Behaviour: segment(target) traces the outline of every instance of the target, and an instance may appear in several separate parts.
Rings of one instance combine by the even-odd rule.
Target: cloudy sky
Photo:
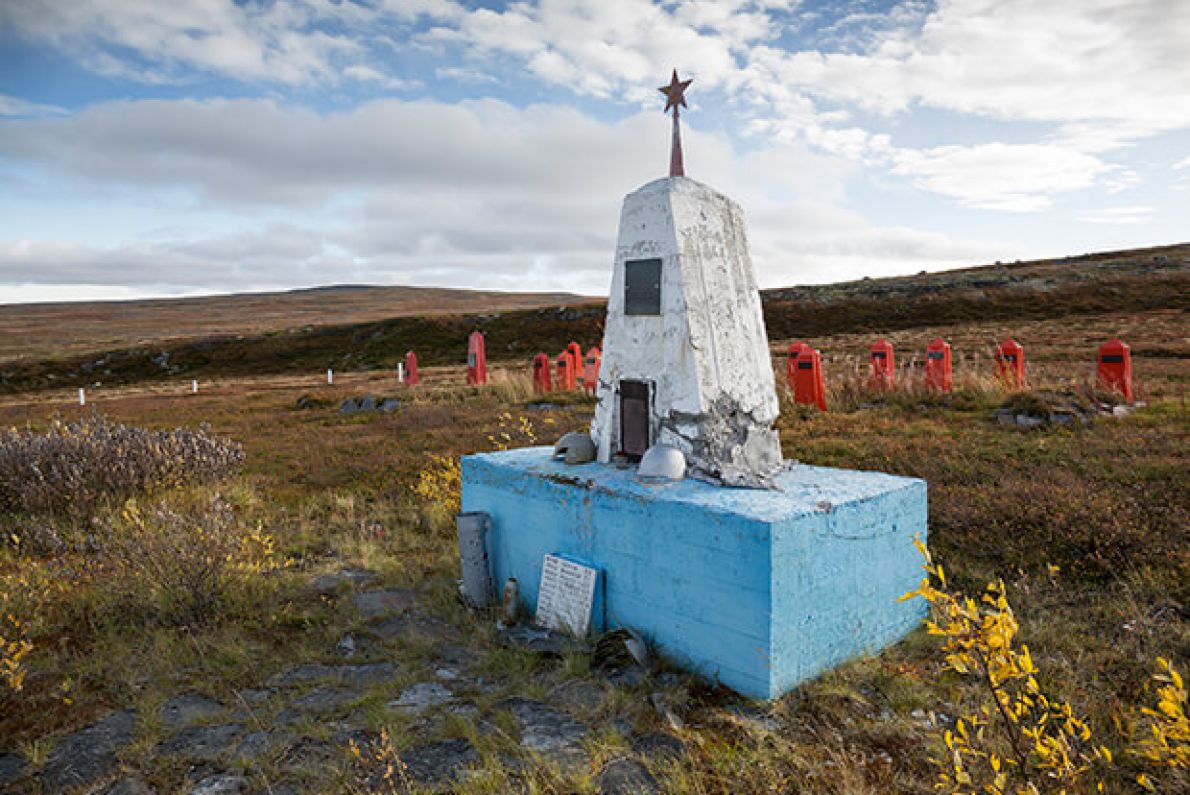
[[[0,4],[0,301],[125,297],[364,283],[607,292],[620,199],[667,169],[669,130],[657,89],[674,67],[694,80],[684,121],[687,174],[735,197],[745,208],[758,276],[764,286],[820,282],[1190,240],[1190,3],[1183,0],[701,0],[694,2],[631,0],[170,0],[3,0]]]

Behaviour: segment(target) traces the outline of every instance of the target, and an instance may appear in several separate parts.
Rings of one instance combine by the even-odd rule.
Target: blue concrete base
[[[594,629],[631,627],[652,640],[662,654],[745,695],[771,699],[847,659],[891,645],[918,625],[926,612],[923,600],[896,601],[920,582],[922,562],[911,541],[916,534],[926,538],[926,482],[883,474],[797,465],[777,478],[778,491],[731,489],[692,480],[660,485],[637,482],[634,471],[596,463],[571,467],[551,459],[551,448],[539,447],[468,456],[462,459],[462,511],[486,511],[493,521],[487,548],[497,589],[509,577],[516,577],[528,606],[536,605],[543,554],[560,554],[602,569],[602,592],[592,620]]]

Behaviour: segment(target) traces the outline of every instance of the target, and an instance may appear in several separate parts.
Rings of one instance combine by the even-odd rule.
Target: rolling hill
[[[466,335],[477,328],[485,333],[491,361],[528,361],[537,350],[559,351],[573,338],[588,346],[602,338],[604,301],[564,294],[511,294],[412,288],[343,287],[287,293],[101,304],[66,304],[0,307],[0,394],[72,386],[128,384],[140,381],[313,372],[329,367],[345,370],[389,369],[411,348],[424,366],[462,362]],[[865,332],[877,333],[978,322],[1010,323],[1095,315],[1135,316],[1159,311],[1167,327],[1172,313],[1175,331],[1190,304],[1190,243],[1169,246],[968,268],[930,274],[768,290],[761,293],[771,341]],[[1183,331],[1151,349],[1159,357],[1186,358],[1190,343]]]

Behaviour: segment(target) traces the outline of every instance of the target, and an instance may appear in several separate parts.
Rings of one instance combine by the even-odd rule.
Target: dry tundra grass
[[[494,731],[480,735],[473,722],[453,717],[433,729],[432,739],[467,737],[478,747],[482,774],[457,785],[458,792],[596,792],[600,763],[629,752],[615,726],[672,733],[686,742],[687,757],[654,766],[664,791],[678,793],[933,793],[946,730],[986,702],[983,690],[947,666],[934,639],[920,632],[878,656],[854,661],[769,705],[742,705],[729,694],[692,679],[607,688],[583,653],[552,662],[498,647],[487,623],[474,621],[453,600],[457,562],[451,534],[425,519],[426,498],[416,488],[431,459],[495,447],[526,418],[541,444],[589,423],[593,402],[582,395],[534,396],[525,366],[494,369],[489,389],[464,386],[462,368],[426,368],[424,388],[402,389],[384,372],[341,372],[329,387],[321,374],[218,380],[189,395],[187,384],[96,390],[91,397],[110,422],[151,430],[210,425],[212,437],[243,445],[243,470],[210,484],[189,478],[128,505],[94,503],[91,547],[26,550],[9,542],[0,547],[0,590],[21,625],[0,627],[0,635],[29,642],[21,691],[0,691],[0,748],[43,759],[54,737],[119,707],[136,706],[144,715],[181,690],[203,691],[228,703],[295,660],[323,660],[344,633],[357,629],[347,600],[321,597],[308,589],[310,578],[345,565],[372,568],[382,584],[422,588],[451,641],[474,651],[481,674],[504,689],[476,704]],[[955,590],[973,595],[1002,577],[1043,688],[1093,725],[1095,742],[1112,748],[1117,762],[1096,772],[1110,792],[1141,792],[1138,774],[1168,793],[1185,784],[1184,774],[1146,759],[1134,743],[1147,726],[1138,708],[1157,704],[1152,676],[1159,656],[1185,671],[1190,656],[1186,466],[1185,368],[1164,366],[1186,349],[1185,330],[1176,316],[1157,313],[1126,333],[1136,355],[1151,405],[1124,420],[1029,432],[998,425],[989,413],[1007,397],[988,376],[987,347],[1009,332],[1027,346],[1035,387],[1066,390],[1090,371],[1095,341],[1116,335],[1124,319],[1107,316],[1009,329],[978,324],[948,328],[946,335],[961,353],[956,396],[949,402],[924,400],[907,377],[905,393],[876,399],[862,390],[867,333],[810,341],[827,352],[834,410],[825,414],[786,409],[779,424],[786,456],[810,463],[880,470],[926,478],[930,485],[930,546]],[[569,771],[536,759],[507,764],[519,751],[508,715],[492,706],[506,692],[546,698],[577,681],[597,684],[602,698],[577,714],[595,728],[588,764]],[[433,641],[416,633],[383,651],[400,665],[400,676],[365,694],[360,708],[371,731],[387,730],[396,755],[425,738],[424,730],[380,706],[433,667]],[[69,391],[0,400],[0,423],[28,435],[90,416]],[[188,771],[153,756],[161,729],[148,726],[123,760],[163,793],[182,789]],[[308,791],[347,792],[367,778],[346,755],[307,781]],[[178,546],[203,530],[220,570],[160,565],[191,550]],[[394,395],[404,402],[393,414],[340,414],[342,399],[363,394]],[[272,761],[248,771],[253,787],[274,786],[286,773]],[[890,335],[899,353],[925,346],[935,328]],[[676,729],[655,706],[654,694],[682,718]],[[307,725],[298,732],[311,740],[329,737],[325,726]],[[6,530],[20,532],[28,518],[7,511]],[[1089,778],[1067,788],[1070,793],[1093,791]],[[296,407],[305,394],[314,408]]]

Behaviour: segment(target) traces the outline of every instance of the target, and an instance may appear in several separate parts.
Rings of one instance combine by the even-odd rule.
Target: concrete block
[[[926,482],[878,473],[797,465],[776,476],[776,490],[733,489],[692,480],[652,485],[637,481],[633,471],[599,463],[570,466],[551,460],[551,448],[538,447],[467,456],[462,459],[462,511],[485,511],[492,519],[487,551],[497,586],[515,576],[528,607],[536,604],[544,554],[560,554],[602,570],[601,592],[591,624],[597,630],[629,626],[654,641],[660,652],[700,674],[753,698],[774,698],[843,661],[893,644],[919,624],[926,611],[922,600],[896,601],[921,580],[921,561],[911,541],[916,534],[926,538]]]

